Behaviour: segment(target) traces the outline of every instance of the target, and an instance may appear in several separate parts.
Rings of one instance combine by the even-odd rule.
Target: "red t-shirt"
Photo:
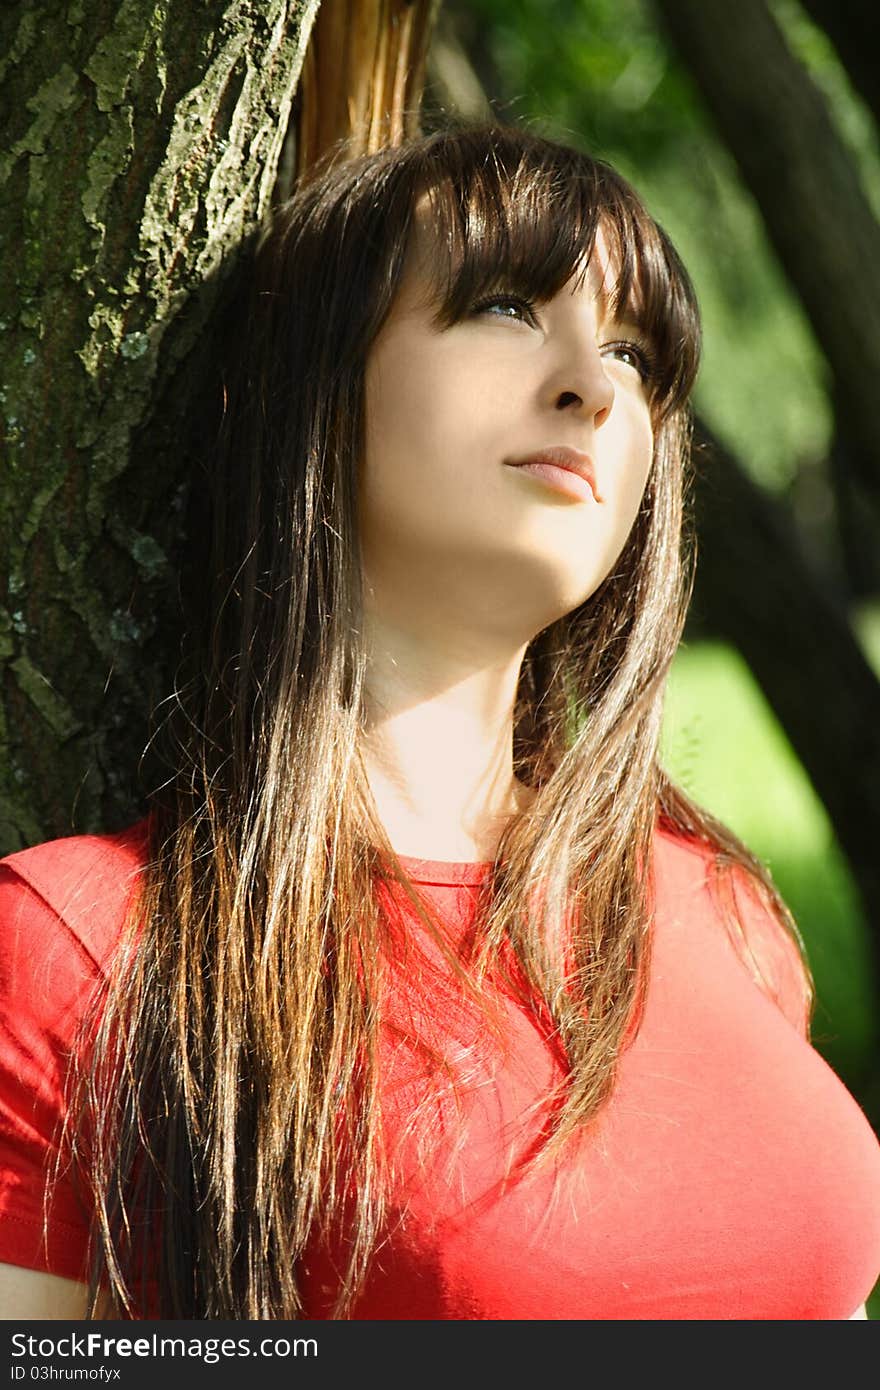
[[[389,1223],[353,1317],[374,1319],[843,1319],[865,1300],[880,1271],[880,1147],[857,1103],[805,1038],[804,990],[797,954],[785,933],[749,893],[738,893],[739,919],[748,946],[774,987],[770,998],[734,949],[708,881],[709,854],[663,831],[655,837],[656,912],[650,981],[641,1029],[622,1057],[615,1092],[592,1131],[571,1144],[553,1167],[522,1178],[514,1162],[538,1136],[561,1064],[535,1016],[499,989],[500,1036],[456,993],[451,970],[410,914],[408,948],[388,963],[382,997],[380,1067],[384,1147],[394,1173]],[[145,850],[143,823],[122,835],[71,837],[15,854],[0,864],[0,1261],[82,1279],[87,1226],[72,1189],[61,1181],[49,1207],[46,1245],[42,1241],[44,1180],[62,1107],[66,1061],[84,1005],[114,948]],[[404,866],[438,910],[454,943],[465,943],[485,865],[436,863],[403,857]],[[336,1291],[340,1253],[324,1244],[308,1252],[302,1271],[307,1316],[327,1317]],[[445,1059],[447,1084],[438,1083],[435,1055]]]

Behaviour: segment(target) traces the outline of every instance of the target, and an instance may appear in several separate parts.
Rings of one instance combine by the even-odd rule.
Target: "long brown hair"
[[[432,931],[435,923],[403,871],[376,813],[360,757],[365,673],[356,481],[362,447],[364,362],[396,294],[418,196],[430,195],[436,239],[436,327],[442,332],[494,288],[548,299],[582,268],[601,224],[616,270],[615,300],[638,317],[652,350],[651,400],[656,448],[641,511],[613,571],[590,599],[536,635],[523,660],[515,708],[514,771],[536,791],[532,805],[506,825],[481,904],[480,953],[459,984],[481,1008],[480,978],[506,960],[506,977],[545,1010],[569,1066],[539,1157],[549,1155],[594,1117],[612,1090],[620,1050],[637,1025],[648,967],[652,837],[659,818],[764,878],[741,845],[668,782],[657,761],[665,679],[682,630],[689,584],[682,528],[689,432],[687,398],[698,366],[699,330],[694,295],[673,247],[626,182],[603,162],[519,128],[485,125],[446,130],[363,158],[327,157],[279,214],[248,266],[249,299],[213,471],[213,544],[193,674],[164,729],[173,774],[152,799],[149,860],[134,916],[103,1000],[74,1130],[95,1215],[91,1292],[107,1285],[117,1309],[174,1318],[288,1318],[302,1315],[297,1266],[313,1233],[345,1217],[351,1252],[335,1314],[346,1316],[382,1226],[384,1191],[377,1075],[377,984],[388,937],[376,885],[397,881]],[[547,925],[569,915],[572,930],[565,944]]]

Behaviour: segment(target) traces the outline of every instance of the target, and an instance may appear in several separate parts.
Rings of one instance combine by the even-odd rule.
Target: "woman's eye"
[[[534,306],[530,301],[514,296],[497,296],[478,302],[473,309],[474,314],[482,313],[494,308],[513,309],[526,322],[535,322]],[[499,316],[506,318],[514,318],[510,313],[504,313]]]
[[[605,354],[613,357],[624,365],[636,371],[643,382],[647,380],[652,376],[653,365],[650,355],[645,347],[629,342],[609,343],[602,349]]]

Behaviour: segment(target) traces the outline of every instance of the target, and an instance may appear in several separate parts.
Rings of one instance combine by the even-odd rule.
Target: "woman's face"
[[[366,437],[360,484],[360,519],[368,599],[393,621],[436,623],[439,630],[453,622],[525,641],[588,598],[611,571],[638,513],[652,458],[652,428],[644,366],[645,343],[636,326],[613,320],[607,298],[614,281],[601,235],[580,289],[572,279],[553,299],[530,310],[519,301],[499,296],[448,329],[433,328],[428,300],[431,239],[422,202],[398,295],[369,355],[366,371]],[[587,480],[514,466],[523,457],[561,446],[587,456]]]

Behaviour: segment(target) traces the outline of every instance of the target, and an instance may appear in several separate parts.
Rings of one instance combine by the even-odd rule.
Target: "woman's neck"
[[[492,859],[505,824],[531,802],[532,792],[514,777],[512,755],[513,713],[523,647],[493,661],[477,660],[461,647],[430,645],[401,630],[372,624],[363,761],[376,808],[393,848],[399,853],[424,859],[462,861]]]

